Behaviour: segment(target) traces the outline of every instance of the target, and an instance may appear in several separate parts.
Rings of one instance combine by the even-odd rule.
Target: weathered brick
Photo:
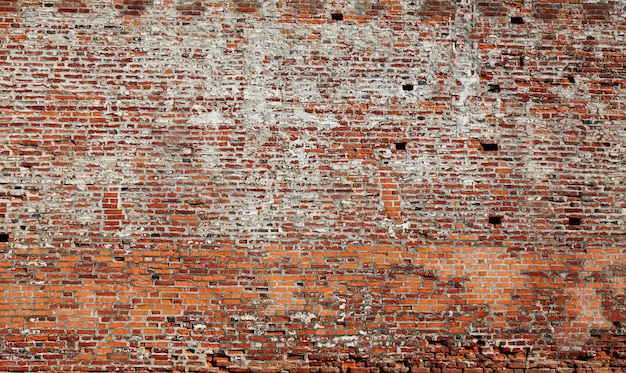
[[[323,1],[195,1],[117,0],[113,2],[0,0],[0,219],[0,371],[46,371],[374,373],[610,372],[626,367],[623,344],[625,215],[625,68],[623,3],[618,1]]]

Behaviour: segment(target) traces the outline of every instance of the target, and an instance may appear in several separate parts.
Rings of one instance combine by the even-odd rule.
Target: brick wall
[[[431,0],[162,1],[158,0],[0,0],[0,371],[45,371],[375,373],[616,372],[626,368],[626,3],[618,0],[543,1]]]

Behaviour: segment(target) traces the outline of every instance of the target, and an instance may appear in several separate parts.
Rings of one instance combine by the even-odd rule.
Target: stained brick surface
[[[626,50],[626,4],[622,1],[588,0],[566,2],[441,0],[288,1],[0,0],[0,371],[44,371],[376,373],[617,372],[626,368]]]

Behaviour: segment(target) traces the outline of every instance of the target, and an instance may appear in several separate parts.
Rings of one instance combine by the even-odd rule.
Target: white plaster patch
[[[313,313],[309,312],[309,313],[302,312],[298,312],[290,315],[290,320],[293,321],[298,320],[304,323],[310,323],[311,321],[312,320],[317,318],[317,315]]]
[[[340,336],[342,337],[337,337],[333,338],[333,342],[336,344],[342,344],[346,346],[347,347],[354,347],[358,344],[357,343],[360,338],[359,336]]]

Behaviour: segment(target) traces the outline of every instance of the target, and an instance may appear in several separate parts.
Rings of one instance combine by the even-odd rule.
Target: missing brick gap
[[[414,89],[414,85],[412,84],[403,84],[402,87],[403,90],[406,91],[412,91]]]
[[[343,14],[341,13],[332,13],[331,15],[331,19],[334,20],[339,21],[343,20]]]
[[[580,226],[581,224],[581,218],[574,217],[570,217],[568,220],[568,225],[573,226]]]
[[[488,90],[490,92],[499,93],[501,90],[499,85],[497,84],[490,84]]]
[[[501,225],[502,221],[502,217],[500,216],[490,216],[488,219],[489,224],[496,225]]]
[[[0,233],[0,242],[8,242],[9,240],[9,234],[7,233]]]
[[[481,146],[483,151],[498,151],[499,149],[498,144],[496,143],[482,143],[481,141]]]
[[[401,151],[402,151],[406,150],[406,146],[408,144],[405,142],[399,142],[395,144],[395,149]]]
[[[511,24],[524,24],[524,21],[522,17],[519,17],[515,16],[510,18],[511,22]]]

